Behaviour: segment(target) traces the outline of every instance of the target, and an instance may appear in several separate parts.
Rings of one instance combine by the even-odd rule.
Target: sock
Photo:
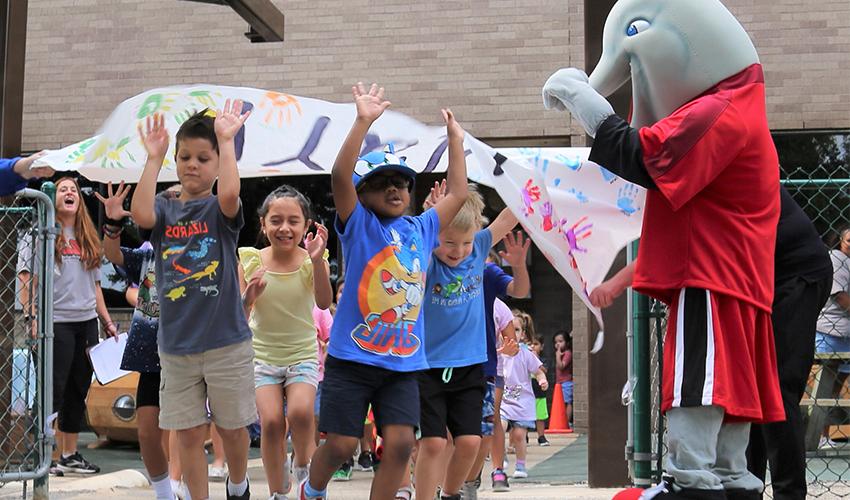
[[[523,469],[525,468],[526,461],[524,460],[519,460],[519,458],[516,462],[516,468]]]
[[[234,483],[228,480],[227,490],[230,495],[236,496],[240,496],[244,494],[248,487],[248,481],[247,476],[239,483]]]
[[[174,495],[171,482],[166,472],[155,477],[151,477],[151,484],[154,490],[157,499],[173,499]]]
[[[179,489],[180,483],[180,481],[178,480],[173,479],[169,479],[169,481],[171,485],[172,491],[176,491],[175,492]]]
[[[76,453],[76,452],[66,454],[67,453],[63,453],[65,452],[61,453],[61,457],[65,459],[69,458],[70,457]]]
[[[321,490],[317,490],[312,487],[308,478],[307,482],[306,482],[304,490],[305,496],[310,497],[323,497],[327,496],[326,489]]]

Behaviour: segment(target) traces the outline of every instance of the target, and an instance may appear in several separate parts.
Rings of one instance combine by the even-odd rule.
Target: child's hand
[[[444,178],[441,182],[435,181],[434,187],[432,187],[428,196],[423,203],[423,210],[427,210],[435,206],[445,197],[446,193],[446,181]]]
[[[548,385],[549,387],[548,381],[545,376],[538,379],[538,383],[541,389],[541,390],[545,391],[548,390]]]
[[[497,353],[502,354],[508,356],[515,356],[519,351],[519,346],[518,342],[514,339],[508,339],[503,342],[501,347],[497,348]]]
[[[447,135],[450,140],[463,140],[465,134],[464,130],[455,119],[451,110],[447,108],[441,110],[444,119],[446,123],[447,131]]]
[[[266,288],[267,282],[263,280],[265,268],[261,268],[254,274],[248,282],[244,293],[243,294],[243,305],[247,307],[252,307],[256,301]]]
[[[117,191],[113,194],[112,182],[108,182],[107,189],[108,197],[104,198],[99,192],[95,192],[95,196],[103,203],[106,217],[115,220],[120,220],[131,215],[129,211],[125,210],[123,204],[131,188],[128,184],[126,187],[123,181],[119,185]]]
[[[323,260],[328,238],[328,231],[326,227],[319,223],[315,223],[316,231],[315,233],[308,233],[304,241],[305,247],[311,259],[315,263]]]
[[[168,149],[169,143],[169,135],[164,123],[164,115],[160,113],[156,113],[152,116],[147,116],[146,125],[144,131],[141,123],[139,123],[137,128],[142,142],[149,157],[164,159]]]
[[[391,105],[390,101],[384,100],[384,87],[379,87],[374,82],[367,92],[362,82],[358,82],[358,85],[352,87],[352,91],[355,101],[357,112],[357,118],[365,121],[371,123],[381,116],[384,111]]]
[[[223,142],[233,139],[251,114],[250,110],[242,114],[243,101],[238,99],[232,101],[227,99],[223,110],[217,111],[214,126],[216,135],[219,141]]]
[[[53,176],[56,172],[49,166],[32,167],[33,163],[40,158],[46,155],[47,151],[43,150],[19,160],[15,163],[13,168],[14,172],[23,178],[26,179],[40,178]]]
[[[510,232],[504,237],[505,250],[498,253],[513,268],[525,266],[527,252],[531,242],[530,238],[524,241],[523,233],[517,230],[516,235]]]

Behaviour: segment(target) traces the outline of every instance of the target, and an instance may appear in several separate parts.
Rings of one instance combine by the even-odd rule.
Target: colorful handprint
[[[592,222],[581,227],[578,227],[585,222],[588,218],[587,216],[583,216],[574,224],[567,229],[567,219],[561,219],[559,229],[563,234],[569,246],[569,253],[571,256],[575,252],[586,253],[587,249],[579,246],[578,242],[585,239],[591,235],[592,233],[591,229],[593,225]]]
[[[640,208],[635,206],[635,200],[639,192],[638,188],[634,184],[628,183],[618,189],[617,200],[617,205],[621,212],[627,216],[630,216]]]
[[[550,201],[545,201],[541,206],[541,215],[543,219],[542,226],[543,231],[547,232],[551,231],[554,227],[553,218],[553,207]]]
[[[532,179],[528,179],[521,191],[523,206],[523,212],[526,217],[535,213],[534,212],[533,203],[539,201],[541,196],[540,186],[534,185]]]

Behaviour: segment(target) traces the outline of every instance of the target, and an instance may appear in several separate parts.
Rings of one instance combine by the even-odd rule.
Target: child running
[[[317,333],[313,318],[313,307],[327,310],[333,298],[329,275],[329,266],[325,256],[328,229],[316,222],[316,233],[307,233],[312,225],[310,204],[306,197],[294,188],[284,185],[271,192],[258,210],[261,234],[269,245],[260,250],[252,247],[240,248],[240,284],[243,291],[243,303],[253,335],[254,358],[254,380],[261,425],[261,452],[271,500],[283,499],[290,489],[289,470],[285,463],[285,447],[287,420],[290,426],[295,456],[293,471],[299,481],[307,476],[309,461],[316,447],[314,436],[314,404],[318,382]]]
[[[545,435],[545,425],[546,421],[549,417],[547,403],[547,394],[548,388],[543,390],[536,378],[532,380],[532,386],[535,398],[536,412],[536,428],[538,445],[542,447],[551,446]],[[532,341],[531,350],[541,362],[541,369],[548,374],[547,360],[544,356],[544,337],[539,334],[535,334]]]
[[[182,124],[176,135],[176,171],[182,187],[180,196],[174,200],[155,196],[157,178],[168,150],[169,138],[163,114],[148,117],[145,130],[139,122],[139,133],[148,155],[144,170],[131,203],[132,216],[141,228],[152,229],[151,242],[155,251],[157,291],[160,298],[160,326],[157,337],[161,363],[160,425],[163,429],[176,430],[183,473],[193,499],[208,499],[207,462],[203,449],[208,427],[207,399],[212,419],[222,438],[229,469],[226,490],[227,500],[251,498],[247,475],[248,434],[246,427],[257,419],[254,392],[252,333],[243,311],[239,293],[236,248],[239,231],[244,224],[234,138],[250,114],[242,114],[242,102],[228,99],[222,112],[215,113],[204,110],[192,116]],[[217,196],[211,193],[218,177]]]
[[[344,289],[334,321],[326,360],[321,407],[320,430],[327,434],[327,441],[317,449],[311,464],[310,475],[299,486],[299,500],[327,498],[325,488],[338,466],[351,457],[363,432],[363,422],[371,402],[377,427],[383,438],[383,455],[372,484],[371,499],[376,500],[393,500],[407,468],[410,454],[415,442],[414,429],[419,423],[419,395],[416,371],[426,368],[420,314],[431,251],[436,247],[439,228],[454,218],[467,196],[466,170],[463,144],[464,132],[449,110],[442,110],[449,138],[448,194],[433,208],[416,217],[406,216],[416,172],[395,154],[391,144],[382,152],[371,152],[358,160],[358,155],[370,126],[391,104],[383,98],[385,90],[373,84],[368,90],[360,82],[352,90],[356,105],[356,119],[338,154],[332,173],[332,187],[337,216],[335,224],[342,245],[347,285]]]
[[[476,458],[481,440],[481,417],[485,385],[483,364],[487,359],[487,349],[483,285],[483,272],[490,247],[508,233],[518,222],[509,209],[504,209],[489,227],[482,230],[484,201],[480,193],[470,187],[467,199],[451,223],[440,231],[438,248],[434,250],[428,272],[424,311],[426,324],[425,347],[428,369],[419,373],[421,416],[421,437],[416,465],[416,497],[431,499],[444,472],[441,494],[442,499],[460,500],[461,488]],[[425,207],[437,202],[444,196],[445,185],[436,184]],[[451,434],[454,446],[447,470],[443,455],[447,444],[447,429]]]
[[[503,356],[504,372],[505,377],[503,398],[500,409],[503,426],[510,435],[510,440],[516,450],[516,463],[513,478],[524,478],[528,477],[526,466],[527,448],[526,440],[528,429],[535,429],[536,411],[535,401],[531,381],[532,373],[543,390],[548,389],[548,382],[540,361],[531,351],[525,343],[521,343],[519,351],[515,356]],[[518,332],[523,328],[521,317],[515,317],[514,322],[515,328]],[[496,439],[505,439],[502,435]]]

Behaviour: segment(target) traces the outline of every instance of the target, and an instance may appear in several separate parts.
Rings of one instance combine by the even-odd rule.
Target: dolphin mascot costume
[[[718,0],[619,0],[613,7],[604,26],[602,57],[590,77],[575,67],[554,72],[542,89],[545,107],[569,111],[595,141],[589,159],[648,190],[633,288],[667,303],[670,311],[664,350],[662,405],[668,419],[668,474],[660,485],[648,490],[633,489],[620,493],[617,498],[759,499],[764,484],[747,470],[746,453],[750,424],[784,420],[771,322],[776,231],[780,210],[778,158],[767,126],[763,72],[755,48],[741,25]],[[630,123],[615,114],[606,97],[630,80],[632,84],[633,106]]]

